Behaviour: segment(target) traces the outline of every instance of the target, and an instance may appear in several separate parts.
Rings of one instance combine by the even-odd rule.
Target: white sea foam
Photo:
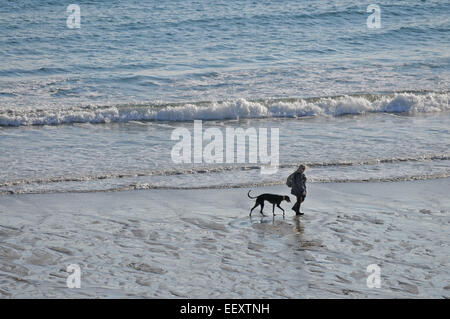
[[[0,110],[0,126],[54,125],[74,123],[100,123],[142,121],[181,121],[204,120],[224,120],[246,118],[263,118],[321,116],[338,116],[350,114],[361,114],[385,112],[392,113],[407,113],[411,114],[449,111],[448,93],[397,93],[388,95],[369,95],[280,100],[252,101],[241,99],[218,102],[195,103],[161,106],[101,106],[41,109],[43,110],[28,109]]]
[[[256,165],[202,167],[185,169],[179,168],[130,172],[113,172],[95,175],[72,175],[14,180],[0,181],[0,194],[41,193],[80,192],[96,192],[119,191],[141,189],[206,189],[256,187],[285,184],[285,178],[299,163],[282,163],[280,175],[269,178],[260,179],[258,171],[260,167]],[[314,183],[380,182],[389,181],[393,182],[415,180],[422,180],[446,178],[450,176],[450,171],[444,167],[450,158],[449,154],[425,155],[407,158],[390,158],[355,161],[313,162],[305,164],[312,170],[307,182]],[[424,162],[431,162],[442,161],[442,165],[438,164],[433,168],[422,169]]]
[[[89,188],[84,187],[80,188],[61,187],[51,188],[37,188],[20,188],[4,190],[0,188],[0,195],[23,194],[45,194],[68,193],[90,193],[115,192],[137,190],[196,190],[219,189],[229,189],[242,188],[263,187],[281,185],[285,184],[285,179],[272,181],[223,184],[192,186],[175,186],[146,183],[125,183],[118,185],[107,187],[100,186]],[[340,179],[328,178],[313,178],[308,181],[311,183],[362,183],[385,182],[393,182],[412,181],[429,180],[449,178],[450,173],[438,173],[436,174],[426,174],[385,177],[357,178],[344,178]]]
[[[83,182],[97,180],[117,179],[150,176],[172,176],[219,173],[243,171],[261,170],[259,165],[233,165],[221,166],[219,165],[211,167],[183,168],[178,168],[158,170],[153,170],[129,172],[112,172],[107,174],[87,175],[82,176],[78,175],[53,177],[49,178],[40,178],[16,180],[4,181],[0,181],[0,187],[33,184],[43,184],[69,182]],[[405,157],[383,158],[371,159],[356,161],[342,161],[320,162],[305,162],[304,164],[311,168],[341,167],[356,166],[373,166],[381,164],[392,164],[402,162],[444,161],[450,160],[450,154],[424,154],[414,157]],[[280,163],[279,168],[283,169],[288,168],[296,168],[300,163]],[[337,180],[331,180],[315,179],[316,182],[328,181],[332,182]],[[363,178],[359,181],[365,181]]]

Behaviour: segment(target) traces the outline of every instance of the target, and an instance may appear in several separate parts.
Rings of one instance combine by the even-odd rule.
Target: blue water
[[[117,1],[76,1],[81,10],[81,29],[69,29],[66,24],[68,2],[28,0],[24,1],[3,1],[0,8],[0,192],[38,192],[68,190],[103,190],[135,187],[216,186],[222,182],[234,186],[237,178],[243,183],[253,183],[260,177],[250,172],[221,171],[222,167],[214,166],[225,176],[186,174],[180,173],[177,180],[155,180],[154,173],[166,175],[168,171],[181,169],[167,158],[173,143],[170,139],[170,131],[195,119],[215,120],[208,125],[269,126],[281,127],[280,156],[289,171],[299,160],[319,167],[311,172],[313,180],[374,180],[423,178],[449,175],[449,146],[450,12],[448,1],[376,1],[381,9],[381,29],[368,29],[366,7],[374,1]],[[342,174],[340,165],[337,170],[317,163],[338,163],[342,161],[353,163],[358,168]],[[381,165],[359,165],[360,161],[381,161]],[[265,181],[280,183],[280,174]],[[407,161],[390,161],[400,157]],[[241,120],[230,125],[228,120]]]
[[[447,1],[378,1],[381,11],[381,29],[367,29],[367,6],[374,1],[191,1],[76,1],[81,10],[81,29],[69,29],[66,24],[68,4],[57,1],[5,1],[0,7],[0,103],[2,108],[97,105],[210,101],[237,98],[251,99],[331,96],[340,94],[379,93],[406,90],[446,91],[448,87],[450,63],[450,7]]]

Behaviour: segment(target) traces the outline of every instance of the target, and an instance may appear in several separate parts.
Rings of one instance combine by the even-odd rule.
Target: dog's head
[[[291,202],[290,198],[288,197],[290,196],[283,196],[283,199],[287,201],[287,202]]]

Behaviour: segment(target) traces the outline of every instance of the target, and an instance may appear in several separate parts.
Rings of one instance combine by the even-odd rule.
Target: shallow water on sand
[[[256,213],[249,219],[248,211],[252,204],[242,189],[171,191],[162,190],[91,194],[13,195],[0,202],[0,295],[5,298],[12,297],[132,297],[247,298],[372,297],[450,297],[448,246],[450,200],[444,195],[450,184],[449,179],[427,181],[383,183],[311,184],[304,208],[305,215],[299,218],[293,216],[289,204],[283,203],[287,215],[271,216],[271,208],[266,205],[266,218]],[[67,266],[75,263],[81,267],[81,289],[66,288]],[[377,263],[381,268],[381,288],[368,289],[366,266]],[[284,186],[252,190],[256,193],[289,193]]]
[[[244,163],[238,163],[235,157],[231,163],[225,159],[226,149],[222,150],[222,161],[217,163],[179,164],[172,160],[171,152],[179,140],[170,140],[175,129],[186,128],[193,133],[193,122],[168,123],[142,122],[138,123],[88,124],[0,129],[0,149],[8,150],[0,153],[0,194],[15,193],[87,192],[110,190],[125,190],[163,188],[192,188],[235,187],[241,184],[260,186],[270,184],[284,184],[285,178],[301,163],[306,163],[310,168],[308,172],[309,182],[318,182],[429,179],[450,176],[450,131],[448,127],[450,112],[414,116],[387,114],[345,116],[334,118],[323,117],[299,119],[245,119],[237,121],[208,121],[202,123],[203,132],[212,128],[221,131],[224,148],[230,142],[226,140],[226,128],[260,129],[267,128],[267,140],[272,140],[272,129],[279,129],[279,159],[272,155],[271,159],[273,166],[279,162],[280,169],[276,174],[260,175],[261,158],[251,164],[247,155]],[[250,153],[251,147],[246,139],[245,151]],[[203,147],[209,145],[206,137]]]

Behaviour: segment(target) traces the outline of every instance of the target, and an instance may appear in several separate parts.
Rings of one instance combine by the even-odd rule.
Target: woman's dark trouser
[[[300,207],[302,202],[304,201],[305,197],[304,195],[295,196],[297,197],[297,200],[295,204],[292,208],[296,213],[296,214],[300,214]]]

